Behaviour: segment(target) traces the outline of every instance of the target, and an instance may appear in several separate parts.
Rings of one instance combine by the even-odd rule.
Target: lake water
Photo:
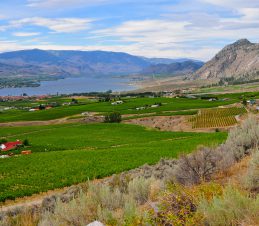
[[[20,95],[25,93],[31,96],[32,95],[56,94],[58,93],[61,94],[82,93],[87,92],[104,92],[108,90],[117,91],[127,91],[135,89],[134,85],[129,85],[130,80],[122,78],[98,78],[80,77],[78,78],[70,78],[62,79],[54,81],[43,81],[39,87],[34,87],[12,88],[6,88],[0,89],[0,96],[6,96],[10,95],[13,96]]]

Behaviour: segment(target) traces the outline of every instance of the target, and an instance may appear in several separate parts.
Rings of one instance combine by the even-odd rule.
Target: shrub
[[[7,141],[7,139],[3,138],[0,139],[0,144],[6,143]]]
[[[232,151],[235,157],[236,161],[238,161],[246,155],[250,154],[252,149],[258,147],[259,143],[259,124],[256,119],[257,118],[251,117],[250,117],[242,123],[241,126],[235,128],[231,130],[228,136],[227,140],[225,144],[229,151]]]
[[[153,218],[154,225],[197,225],[195,211],[196,213],[196,206],[194,202],[194,198],[191,193],[188,192],[184,187],[176,185],[171,185],[170,189],[164,193],[161,197],[159,201],[158,207],[158,211]]]
[[[138,178],[134,178],[131,182],[130,180],[128,187],[128,192],[133,198],[135,200],[140,204],[144,204],[148,199],[150,192],[151,183],[155,181],[154,180],[153,178],[145,179],[142,177]]]
[[[245,106],[247,106],[247,100],[244,98],[243,97],[242,104]]]
[[[1,218],[1,214],[0,217],[0,226],[17,226],[15,225],[20,226],[31,226],[38,225],[39,220],[39,216],[36,212],[31,209],[27,208],[23,208],[23,213],[20,214],[16,216],[12,216],[12,214],[8,215],[10,216],[5,216],[2,220]]]
[[[216,151],[218,156],[217,167],[218,171],[223,171],[223,172],[229,169],[236,161],[235,156],[233,151],[228,145],[224,144],[216,148],[215,151]]]
[[[202,200],[198,206],[198,212],[204,215],[205,219],[204,224],[214,226],[243,225],[247,224],[248,225],[259,225],[259,218],[258,214],[259,210],[259,199],[258,197],[254,199],[250,197],[248,193],[243,193],[236,189],[231,187],[227,187],[223,192],[223,195],[214,197],[211,202],[205,199]]]
[[[45,212],[38,226],[49,225],[85,225],[97,219],[108,225],[139,225],[139,223],[145,221],[144,215],[142,215],[143,211],[139,211],[138,206],[139,204],[143,204],[148,200],[151,188],[151,183],[155,182],[155,180],[151,178],[147,179],[141,178],[135,178],[127,184],[127,191],[121,192],[117,186],[113,188],[106,184],[97,183],[99,184],[89,183],[87,192],[81,192],[78,197],[67,203],[62,202],[62,200],[58,200],[53,213]]]
[[[259,150],[255,150],[257,151],[252,155],[252,158],[249,165],[248,169],[248,173],[246,179],[246,185],[250,190],[254,191],[259,192]]]
[[[39,110],[45,110],[46,107],[45,106],[41,104],[40,106],[39,104]]]
[[[30,144],[28,139],[25,139],[23,142],[24,147],[25,146],[29,146]]]
[[[162,194],[158,200],[157,204],[158,210],[150,211],[150,216],[152,225],[202,225],[203,217],[201,213],[197,213],[197,206],[202,198],[210,201],[216,195],[222,195],[222,186],[218,184],[212,183],[205,183],[196,186],[188,187],[177,184],[170,184],[167,190]]]
[[[117,112],[113,112],[105,116],[105,122],[108,123],[117,123],[121,122],[122,118],[121,120],[121,114]]]
[[[123,214],[124,221],[126,225],[131,225],[129,224],[137,220],[138,216],[137,211],[137,205],[135,201],[135,200],[130,197],[128,197],[125,203],[124,208],[124,216]]]
[[[210,180],[212,175],[217,171],[217,163],[219,159],[219,156],[217,152],[213,149],[205,147],[202,147],[197,151],[188,155],[183,155],[179,160],[177,168],[175,173],[175,177],[176,179],[179,183],[187,185],[198,184],[204,181],[208,181]]]
[[[88,196],[90,197],[99,205],[110,210],[112,210],[120,208],[122,205],[123,207],[123,193],[120,192],[117,188],[112,191],[110,187],[107,185],[98,184],[94,185],[95,184],[90,184],[88,192]]]

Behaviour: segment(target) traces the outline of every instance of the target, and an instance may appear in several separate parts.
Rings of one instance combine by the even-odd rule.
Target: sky
[[[192,58],[206,61],[213,57],[224,46],[242,38],[246,38],[253,42],[259,42],[259,0],[0,0],[0,52],[37,48],[47,50],[99,50],[125,52],[135,55],[150,57],[181,58]]]

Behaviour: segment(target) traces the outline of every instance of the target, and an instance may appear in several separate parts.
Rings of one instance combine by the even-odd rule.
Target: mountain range
[[[201,68],[204,64],[204,63],[200,61],[187,60],[185,61],[175,62],[167,64],[164,63],[154,64],[144,69],[141,73],[141,74],[146,75],[157,75],[164,76],[162,75],[168,76],[166,75],[175,76],[183,76],[183,75],[187,76],[191,74]]]
[[[74,76],[109,76],[138,74],[144,71],[149,71],[149,68],[159,63],[164,63],[155,67],[159,70],[157,72],[153,70],[152,73],[160,73],[159,67],[161,66],[165,68],[167,63],[178,62],[178,60],[159,58],[146,58],[135,56],[125,53],[117,52],[95,51],[47,51],[36,49],[31,50],[26,50],[10,52],[0,54],[0,77],[9,76],[20,76],[24,77],[39,76],[61,76],[65,77]],[[183,73],[181,70],[185,71],[185,65],[187,68],[189,63],[196,64],[196,61],[179,59],[179,62],[187,62],[180,68],[176,68],[177,72]],[[168,75],[177,73],[171,65],[171,70],[167,69],[168,70],[163,69]]]
[[[231,44],[226,46],[209,61],[192,75],[192,78],[197,79],[213,79],[232,78],[236,80],[242,80],[247,81],[255,79],[258,79],[259,75],[259,44],[255,43],[252,43],[246,39],[241,39]]]
[[[259,44],[252,43],[246,39],[241,39],[232,44],[226,46],[209,61],[205,64],[201,61],[184,58],[177,59],[157,58],[148,58],[136,56],[121,52],[93,51],[63,51],[51,50],[47,51],[38,49],[8,52],[0,54],[0,83],[12,85],[17,82],[26,80],[26,79],[36,83],[42,80],[46,80],[77,76],[126,76],[130,75],[145,76],[151,76],[155,75],[162,76],[175,76],[179,75],[193,79],[229,79],[246,81],[258,79],[259,75]]]

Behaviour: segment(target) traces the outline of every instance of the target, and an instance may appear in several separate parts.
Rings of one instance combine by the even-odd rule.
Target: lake
[[[32,95],[57,94],[57,93],[62,94],[80,93],[89,92],[104,92],[108,90],[117,91],[127,91],[136,89],[137,88],[129,84],[131,80],[124,78],[104,78],[82,77],[76,78],[68,78],[52,81],[43,81],[39,87],[33,87],[11,88],[6,88],[0,89],[0,96],[16,96],[25,93],[31,96]]]

